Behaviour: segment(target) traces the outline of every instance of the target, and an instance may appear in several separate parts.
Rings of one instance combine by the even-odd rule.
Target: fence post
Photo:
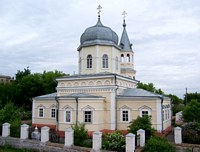
[[[135,150],[135,134],[130,133],[126,135],[126,152],[134,152]]]
[[[2,127],[2,137],[6,137],[10,136],[10,124],[8,123],[4,123]]]
[[[65,146],[68,147],[72,146],[74,143],[74,130],[71,128],[67,128],[65,132]]]
[[[45,126],[41,128],[41,142],[48,142],[49,140],[49,127]]]
[[[140,129],[137,131],[137,135],[140,135],[140,146],[143,147],[145,146],[145,130],[141,129]]]
[[[175,127],[174,130],[174,134],[175,144],[182,144],[182,128],[178,127]]]
[[[100,151],[102,144],[102,132],[96,131],[98,132],[94,132],[93,135],[93,146],[92,144],[93,151]]]
[[[21,124],[20,138],[21,139],[28,139],[29,132],[28,128],[29,130],[29,125],[25,124],[23,124],[22,126]]]

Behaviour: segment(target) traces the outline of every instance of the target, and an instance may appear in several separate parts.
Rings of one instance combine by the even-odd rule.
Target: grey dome
[[[118,43],[118,38],[117,34],[110,28],[105,26],[104,27],[100,20],[100,18],[99,17],[97,24],[94,26],[87,28],[81,36],[80,41],[81,45],[88,44],[97,44],[95,43],[104,44],[113,44],[117,45]]]

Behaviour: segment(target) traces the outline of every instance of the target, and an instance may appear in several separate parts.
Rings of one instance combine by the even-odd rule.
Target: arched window
[[[121,62],[124,62],[124,56],[125,55],[121,54]]]
[[[115,60],[116,66],[116,70],[118,70],[118,57],[116,55],[116,62]]]
[[[106,54],[104,54],[102,58],[102,67],[104,68],[108,68],[108,55]]]
[[[132,54],[132,63],[134,63],[134,56]]]
[[[92,55],[88,55],[87,58],[87,68],[92,68]]]
[[[127,62],[130,62],[130,56],[131,55],[127,54]]]

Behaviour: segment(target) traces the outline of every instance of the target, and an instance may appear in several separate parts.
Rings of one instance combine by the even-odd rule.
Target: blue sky
[[[0,0],[0,74],[14,76],[17,70],[22,70],[29,66],[32,72],[39,72],[57,70],[62,71],[69,74],[78,73],[78,54],[77,49],[80,43],[80,37],[86,28],[95,25],[97,21],[97,5],[102,5],[101,20],[104,25],[110,27],[117,33],[120,39],[122,31],[122,24],[123,18],[122,13],[124,9],[127,13],[126,21],[127,27],[127,31],[135,53],[135,59],[136,79],[146,83],[153,82],[157,88],[160,88],[167,93],[175,94],[182,97],[187,86],[189,92],[200,92],[200,0],[161,0],[163,1],[154,0],[75,0]]]

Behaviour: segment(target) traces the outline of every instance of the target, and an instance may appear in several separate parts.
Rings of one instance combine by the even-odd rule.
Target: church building
[[[118,35],[109,27],[105,26],[102,24],[99,10],[98,19],[96,25],[87,28],[80,37],[80,44],[77,49],[79,57],[78,66],[79,64],[79,74],[61,77],[56,79],[57,83],[56,92],[51,94],[44,95],[33,98],[32,107],[32,124],[40,127],[44,126],[48,126],[60,132],[64,131],[72,125],[78,122],[85,123],[86,128],[89,131],[104,131],[127,130],[128,123],[139,116],[149,115],[152,119],[152,125],[158,132],[162,132],[171,126],[171,102],[170,98],[144,90],[136,88],[138,82],[135,78],[136,72],[134,68],[134,53],[126,29],[125,16],[123,21],[122,34],[119,41]]]

